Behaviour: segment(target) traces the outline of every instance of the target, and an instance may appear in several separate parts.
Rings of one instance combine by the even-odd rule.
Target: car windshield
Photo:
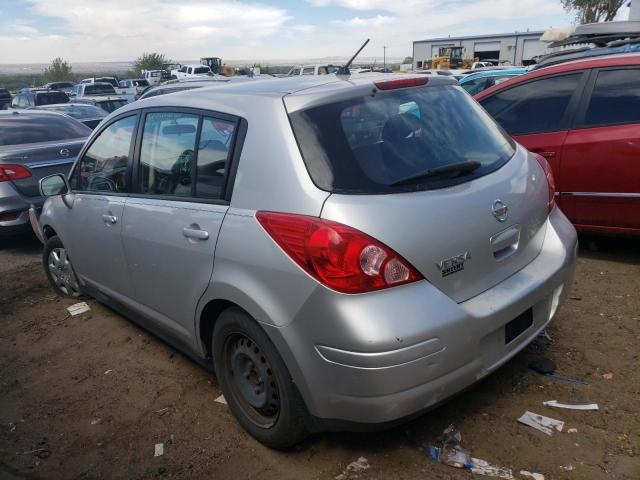
[[[85,86],[84,95],[95,95],[112,94],[116,94],[115,90],[112,85],[108,84],[89,84]]]
[[[0,117],[0,146],[13,145],[74,139],[86,137],[93,132],[88,127],[71,118],[60,115],[46,114],[42,114],[36,115],[13,115]]]
[[[509,160],[514,153],[514,144],[480,106],[458,86],[415,87],[386,91],[376,91],[372,94],[313,107],[290,114],[291,123],[305,163],[314,183],[320,188],[330,192],[357,194],[390,193],[438,188],[464,182],[496,170]]]
[[[69,98],[64,92],[58,91],[52,91],[48,92],[36,93],[36,105],[47,105],[65,103],[69,102]]]
[[[106,101],[101,101],[96,103],[97,106],[109,113],[110,113],[127,104],[125,103],[128,103],[124,100],[104,100]]]

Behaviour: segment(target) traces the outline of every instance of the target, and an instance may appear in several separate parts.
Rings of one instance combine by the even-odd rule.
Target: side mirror
[[[64,195],[70,192],[70,188],[68,182],[66,178],[63,174],[55,174],[42,178],[39,182],[39,191],[42,196],[47,197],[57,195]]]

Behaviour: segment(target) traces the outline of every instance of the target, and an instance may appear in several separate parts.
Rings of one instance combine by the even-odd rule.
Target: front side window
[[[574,73],[566,75],[549,77],[521,84],[498,92],[484,99],[480,103],[509,134],[515,135],[554,131],[562,129],[562,121],[569,105],[571,99],[578,86],[582,73]]]
[[[583,126],[601,126],[640,122],[640,69],[635,68],[631,69],[605,70],[599,71],[585,115]]]
[[[314,75],[315,71],[315,68],[313,67],[305,67],[304,69],[303,67],[302,75]]]
[[[116,121],[103,130],[94,141],[74,169],[71,180],[71,186],[74,191],[97,192],[125,192],[127,187],[127,171],[130,161],[129,154],[137,117],[133,115]]]
[[[355,194],[395,193],[439,188],[465,182],[494,171],[508,161],[515,152],[511,141],[476,103],[458,86],[433,87],[416,87],[385,91],[334,102],[290,113],[291,123],[306,166],[315,184],[324,190],[336,193]],[[443,169],[441,175],[424,175],[433,170]]]

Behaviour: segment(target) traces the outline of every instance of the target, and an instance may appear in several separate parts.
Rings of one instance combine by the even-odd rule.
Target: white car
[[[326,64],[315,64],[313,65],[302,65],[293,67],[287,74],[287,76],[308,75],[325,75],[334,73],[340,68],[337,66]]]
[[[117,89],[116,90],[118,94],[125,95],[129,95],[134,96],[140,93],[148,87],[150,86],[149,82],[145,79],[126,79],[120,81]]]
[[[178,69],[171,70],[171,77],[177,79],[192,78],[194,77],[211,76],[212,72],[209,66],[205,65],[195,64],[197,65],[183,65]]]
[[[151,86],[158,85],[163,81],[163,73],[167,74],[162,70],[142,70],[141,74],[141,78],[145,79]]]
[[[90,77],[92,78],[88,78],[81,80],[80,84],[108,83],[110,84],[115,88],[119,87],[118,86],[118,80],[114,77]]]

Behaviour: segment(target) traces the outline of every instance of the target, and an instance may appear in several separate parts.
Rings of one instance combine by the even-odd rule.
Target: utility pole
[[[383,46],[383,71],[386,71],[386,52],[387,46]]]

